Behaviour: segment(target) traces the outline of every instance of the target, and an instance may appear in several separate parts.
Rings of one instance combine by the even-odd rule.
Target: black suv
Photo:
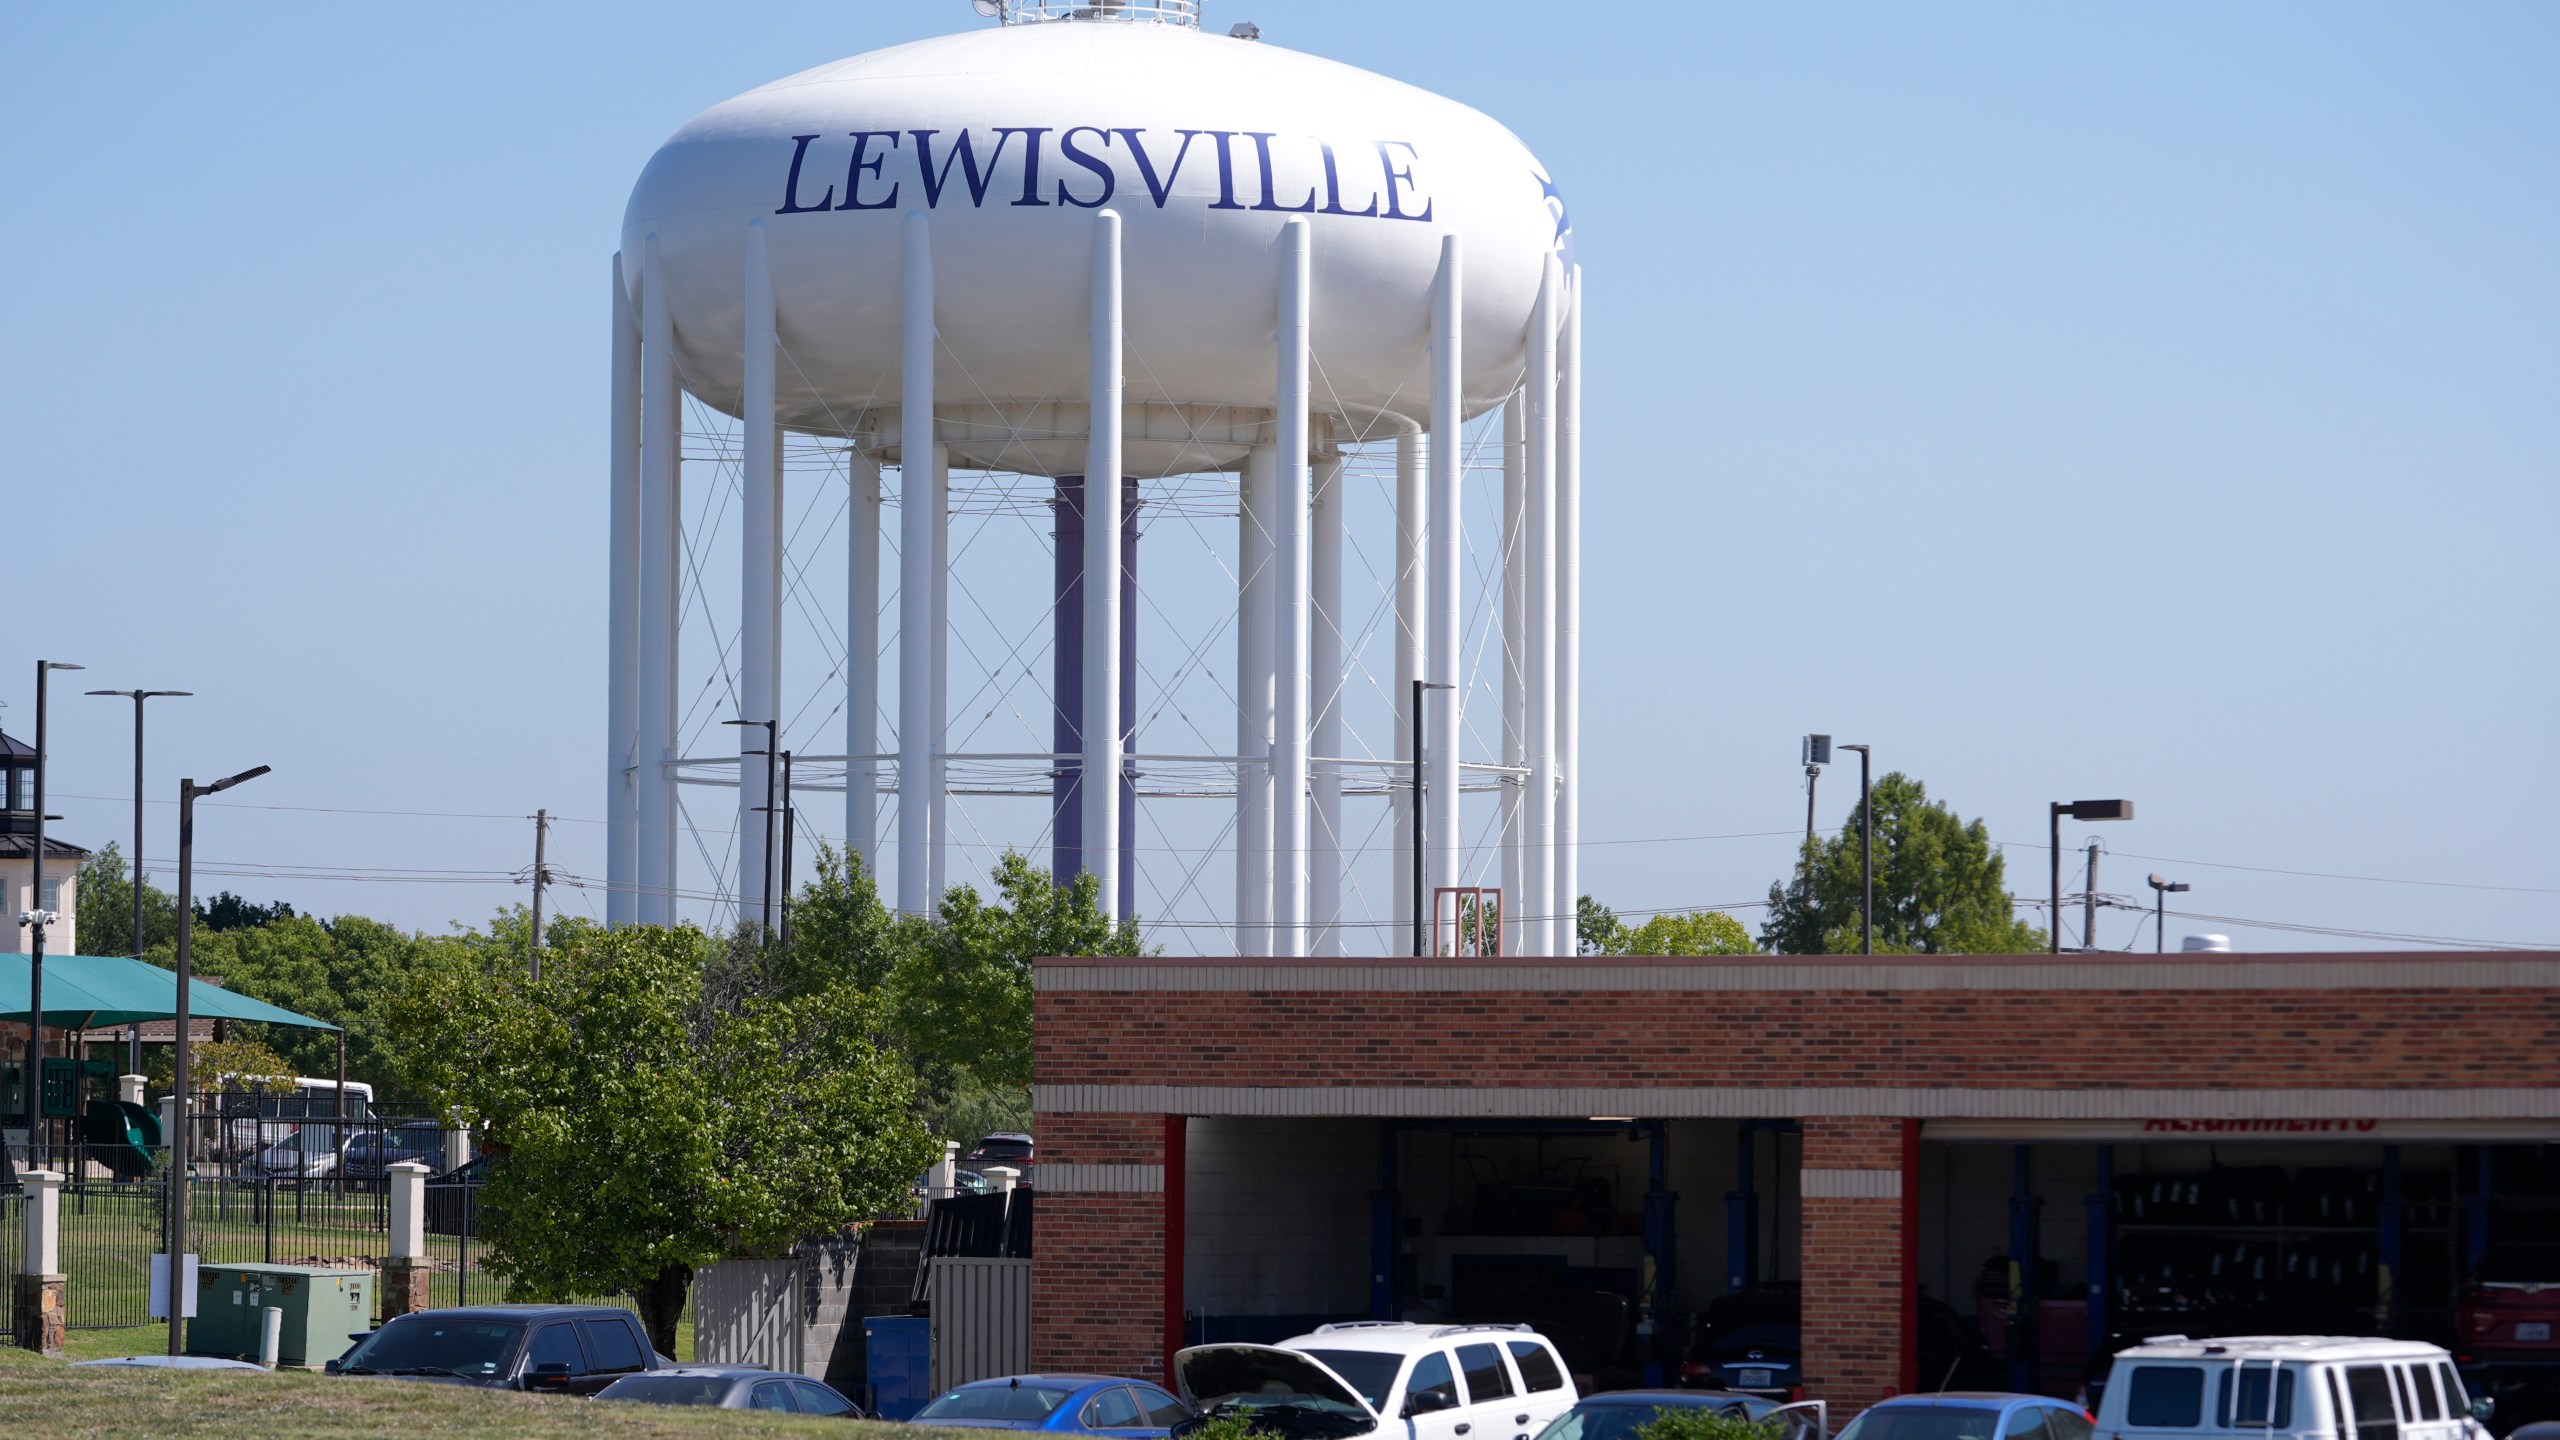
[[[572,1305],[496,1305],[430,1310],[393,1317],[324,1368],[332,1375],[397,1378],[589,1396],[623,1376],[663,1368],[635,1315],[621,1308]]]

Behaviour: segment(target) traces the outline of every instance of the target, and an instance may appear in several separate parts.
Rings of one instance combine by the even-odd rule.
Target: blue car
[[[1786,1440],[1828,1440],[1821,1433],[1821,1402],[1786,1404],[1765,1396],[1728,1391],[1671,1389],[1610,1391],[1586,1396],[1541,1431],[1536,1440],[1630,1440],[1662,1411],[1674,1409],[1702,1409],[1744,1420],[1777,1420],[1772,1432]]]
[[[1894,1397],[1867,1409],[1841,1431],[1838,1440],[2092,1440],[2094,1420],[2078,1406],[2049,1397],[1988,1391],[1923,1394]]]
[[[1194,1417],[1189,1407],[1165,1390],[1143,1381],[1085,1374],[1029,1374],[971,1382],[937,1397],[911,1418],[915,1425],[1013,1429],[1151,1440],[1166,1436],[1173,1426]]]

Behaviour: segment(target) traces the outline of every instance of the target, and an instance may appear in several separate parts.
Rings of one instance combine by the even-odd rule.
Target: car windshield
[[[1997,1427],[1998,1411],[1986,1408],[1908,1405],[1879,1407],[1862,1414],[1840,1433],[1838,1440],[1993,1440]]]
[[[728,1376],[634,1375],[614,1382],[599,1395],[602,1399],[638,1401],[665,1405],[718,1407],[731,1387],[733,1381]]]
[[[1305,1353],[1337,1374],[1368,1402],[1372,1410],[1383,1411],[1402,1364],[1402,1356],[1391,1353],[1339,1350],[1310,1350]]]
[[[1692,1401],[1659,1404],[1579,1404],[1540,1435],[1540,1440],[1628,1440],[1669,1409],[1709,1409],[1749,1419],[1749,1408],[1736,1401],[1725,1399]]]
[[[965,1387],[948,1393],[927,1404],[914,1418],[919,1424],[938,1420],[1041,1421],[1067,1401],[1072,1391],[1040,1386],[1003,1384]]]
[[[499,1374],[522,1334],[522,1325],[513,1321],[478,1319],[434,1319],[401,1318],[385,1324],[348,1356],[343,1369],[349,1373],[447,1373],[467,1377],[484,1377]]]

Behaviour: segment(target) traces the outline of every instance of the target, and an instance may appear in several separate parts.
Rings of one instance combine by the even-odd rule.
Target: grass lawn
[[[839,1421],[739,1412],[584,1401],[447,1385],[337,1379],[303,1373],[218,1372],[194,1374],[82,1369],[0,1346],[0,1432],[53,1437],[274,1437],[279,1440],[437,1435],[531,1437],[611,1437],[844,1436],[851,1432]],[[962,1432],[873,1423],[858,1430],[868,1440],[967,1440]]]

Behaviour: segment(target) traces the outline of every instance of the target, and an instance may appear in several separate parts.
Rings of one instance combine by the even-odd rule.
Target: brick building
[[[2550,1224],[2543,1209],[2506,1213],[2519,1191],[2560,1188],[2541,1143],[2560,1136],[2560,953],[2361,955],[1582,960],[1053,959],[1037,967],[1035,1365],[1162,1376],[1169,1350],[1196,1338],[1274,1338],[1322,1318],[1535,1318],[1553,1327],[1621,1305],[1633,1323],[1614,1360],[1629,1380],[1673,1375],[1700,1313],[1738,1289],[1800,1297],[1802,1386],[1839,1404],[1939,1383],[1920,1371],[1923,1294],[1954,1309],[2023,1387],[2071,1394],[2114,1337],[2166,1329],[2357,1328],[2425,1335],[2450,1326],[2451,1295],[2493,1231]]]

